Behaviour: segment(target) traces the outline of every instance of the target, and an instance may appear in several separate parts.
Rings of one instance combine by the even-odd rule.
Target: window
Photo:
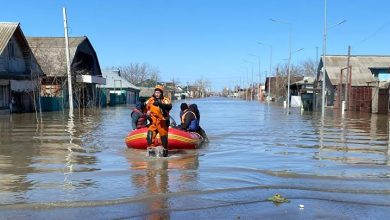
[[[7,86],[1,86],[0,84],[0,108],[7,108],[9,105],[9,87]]]

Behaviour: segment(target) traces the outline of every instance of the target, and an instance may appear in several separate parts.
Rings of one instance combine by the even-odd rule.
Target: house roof
[[[25,53],[24,55],[28,54],[31,55],[31,49],[30,48],[26,38],[23,33],[21,29],[20,24],[19,22],[0,22],[0,55],[2,54],[13,36],[14,36],[22,48],[23,52]],[[32,70],[36,72],[40,75],[43,74],[41,67],[37,64],[36,58],[32,53],[32,56],[31,56],[33,61],[30,66]]]
[[[297,81],[291,84],[303,85],[306,84],[314,84],[314,77],[310,76],[303,76],[305,77],[301,80]]]
[[[27,40],[34,54],[46,75],[51,76],[64,76],[66,73],[66,66],[65,43],[65,37],[27,37]],[[81,37],[69,37],[69,50],[71,63],[73,62],[77,51],[80,50],[80,46],[85,43],[90,51],[96,59],[96,63],[97,75],[101,75],[100,65],[99,64],[96,53],[89,40],[85,35]]]
[[[390,56],[373,56],[366,55],[362,56],[350,56],[350,64],[352,67],[352,73],[351,77],[352,81],[352,86],[367,86],[367,82],[372,82],[374,79],[370,68],[379,68],[386,67],[390,66]],[[347,66],[347,55],[332,55],[330,56],[326,56],[326,72],[332,84],[335,85],[339,84],[340,78],[340,73],[341,69]],[[320,63],[317,74],[317,79],[319,79],[320,71],[322,67],[323,63],[323,58],[322,56]]]
[[[154,91],[154,87],[140,87],[140,92],[139,97],[148,98],[146,97],[151,97],[153,95]]]
[[[114,88],[118,89],[120,88],[125,89],[129,89],[140,90],[140,88],[136,86],[129,82],[120,75],[120,72],[119,72],[115,70],[103,70],[103,77],[106,78],[106,85],[103,85],[100,87],[105,88]]]
[[[15,22],[0,22],[0,54],[2,53],[13,35],[16,30],[19,26],[19,23]]]

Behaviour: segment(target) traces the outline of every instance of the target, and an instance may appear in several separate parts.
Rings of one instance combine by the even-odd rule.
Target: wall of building
[[[372,88],[370,87],[352,87],[351,92],[350,90],[349,110],[352,111],[356,111],[367,112],[371,113],[372,109]]]
[[[0,71],[3,72],[19,73],[21,74],[25,73],[27,68],[27,64],[21,47],[15,37],[12,37],[8,43],[5,49],[0,57]]]
[[[10,91],[10,89],[9,80],[1,80],[0,78],[0,109],[4,110],[5,109],[9,109]]]

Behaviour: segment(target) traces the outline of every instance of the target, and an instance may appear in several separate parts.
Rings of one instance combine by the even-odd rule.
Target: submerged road
[[[142,150],[127,149],[123,140],[131,128],[130,108],[124,106],[77,113],[74,120],[69,120],[66,113],[60,112],[43,113],[43,123],[36,123],[35,114],[18,114],[0,117],[0,219],[176,219],[372,219],[390,219],[390,163],[389,118],[385,115],[374,115],[363,113],[349,113],[343,116],[329,108],[323,121],[320,114],[293,109],[289,116],[279,105],[221,98],[192,99],[188,103],[197,103],[201,113],[201,124],[208,134],[210,143],[197,150],[172,152],[168,159],[147,158]],[[287,198],[291,202],[276,205],[266,200],[277,193]],[[180,101],[173,105],[172,116],[178,120]]]

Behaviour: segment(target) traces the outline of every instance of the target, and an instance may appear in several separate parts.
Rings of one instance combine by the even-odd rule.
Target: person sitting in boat
[[[180,119],[181,119],[184,113],[184,111],[188,109],[188,104],[186,103],[181,103],[180,108],[181,109],[180,112]]]
[[[142,128],[146,127],[146,122],[147,118],[145,113],[145,109],[143,103],[139,102],[137,102],[135,107],[131,113],[132,122],[132,126],[133,130]]]
[[[195,113],[195,110],[192,104],[188,107],[188,109],[184,109],[183,113],[181,117],[181,121],[180,128],[183,130],[197,132],[199,129],[199,121]]]
[[[196,132],[202,136],[205,141],[205,142],[209,142],[208,138],[205,131],[204,130],[200,125],[200,113],[197,105],[196,104],[192,104],[188,107],[194,110],[192,111],[194,112],[196,117],[198,121],[198,130]]]
[[[163,92],[164,88],[158,84],[155,88],[154,93],[151,98],[148,99],[145,104],[148,116],[150,116],[151,122],[150,126],[148,127],[147,138],[147,143],[149,148],[154,142],[155,144],[155,139],[158,132],[160,136],[161,143],[163,147],[163,156],[166,157],[168,156],[168,127],[170,123],[169,120],[169,112],[172,108],[171,102],[168,98],[163,96]]]

